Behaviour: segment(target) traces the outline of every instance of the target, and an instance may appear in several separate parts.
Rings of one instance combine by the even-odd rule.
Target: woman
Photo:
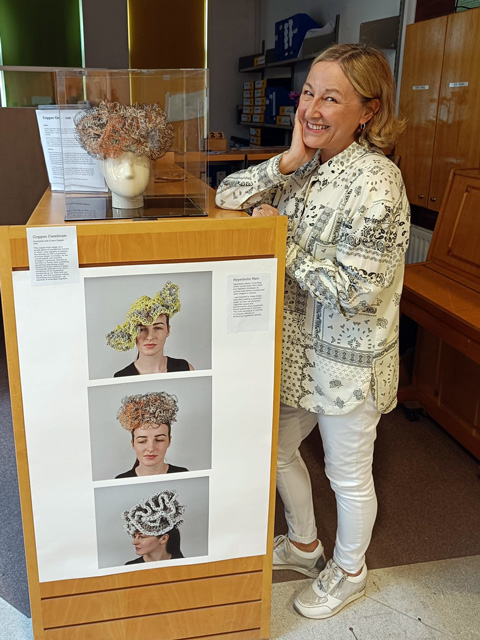
[[[115,479],[173,473],[186,472],[187,468],[177,466],[165,462],[165,456],[171,443],[171,424],[175,422],[178,409],[178,403],[176,397],[165,392],[154,392],[150,393],[123,397],[122,405],[117,414],[117,418],[124,429],[131,432],[131,445],[136,455],[135,465],[128,471],[117,475]]]
[[[178,285],[168,282],[152,299],[148,296],[141,296],[130,307],[125,323],[118,326],[106,336],[107,344],[114,349],[120,351],[127,351],[136,345],[138,350],[137,360],[113,375],[119,377],[135,375],[194,370],[193,366],[183,359],[177,359],[163,354],[165,342],[170,333],[170,318],[181,309]]]
[[[175,491],[166,490],[148,498],[133,506],[129,511],[125,511],[122,515],[126,532],[131,535],[133,544],[138,558],[124,563],[128,565],[147,562],[184,558],[180,546],[180,533],[178,527],[184,522],[182,516],[186,507],[178,504],[177,495]]]
[[[280,156],[226,178],[217,191],[217,204],[229,208],[253,208],[253,216],[288,215],[282,379],[277,485],[285,507],[288,535],[275,538],[273,568],[290,568],[317,579],[296,598],[294,608],[309,618],[326,618],[338,612],[342,607],[364,594],[366,581],[365,553],[370,542],[377,506],[372,474],[372,460],[377,424],[381,415],[395,408],[398,376],[398,337],[399,305],[409,233],[409,207],[400,171],[380,150],[392,146],[403,125],[394,115],[394,81],[387,61],[378,50],[359,45],[334,45],[314,59],[300,98],[290,149]],[[333,558],[325,565],[322,543],[317,538],[309,476],[297,448],[318,422],[323,443],[326,474],[336,495],[338,525]]]

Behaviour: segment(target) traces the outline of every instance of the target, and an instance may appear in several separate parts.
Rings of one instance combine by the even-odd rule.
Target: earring
[[[360,131],[364,132],[362,131],[364,131],[366,126],[365,123],[361,123],[360,126]]]

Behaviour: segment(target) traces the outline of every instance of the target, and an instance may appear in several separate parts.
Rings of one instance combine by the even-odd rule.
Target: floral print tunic
[[[410,209],[399,169],[379,151],[366,148],[355,142],[324,164],[320,164],[320,152],[309,162],[290,175],[282,175],[279,169],[281,155],[227,177],[218,187],[216,203],[223,208],[249,209],[264,203],[271,204],[288,217],[281,398],[284,403],[322,414],[346,414],[362,401],[371,388],[377,408],[384,414],[395,407],[398,382],[398,365],[399,305],[403,279],[405,253],[408,245]]]

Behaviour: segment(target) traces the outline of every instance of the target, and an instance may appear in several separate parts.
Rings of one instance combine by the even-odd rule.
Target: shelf
[[[333,32],[329,34],[308,39],[304,41],[303,46],[305,49],[305,45],[310,50],[300,57],[283,60],[275,60],[275,49],[269,49],[262,53],[244,57],[239,59],[239,72],[245,73],[248,72],[258,72],[272,67],[291,66],[304,61],[312,60],[328,46],[338,41],[339,19],[338,14],[336,17],[335,28]],[[265,63],[261,65],[250,65],[242,67],[242,62],[252,61],[257,57],[265,55]]]
[[[245,126],[251,127],[255,127],[270,128],[287,130],[292,131],[294,126],[290,125],[279,125],[266,123],[250,122],[243,122],[239,121],[238,124]]]

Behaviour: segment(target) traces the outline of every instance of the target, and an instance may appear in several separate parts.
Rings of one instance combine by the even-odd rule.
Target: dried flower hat
[[[175,395],[171,395],[165,392],[152,392],[150,393],[127,396],[122,399],[122,405],[117,414],[117,418],[124,429],[131,432],[147,424],[159,425],[164,424],[170,426],[175,422],[178,410],[178,400]]]
[[[172,125],[168,121],[166,113],[159,104],[143,104],[123,105],[117,102],[112,102],[105,100],[97,106],[79,113],[74,119],[78,140],[82,147],[92,156],[101,160],[108,158],[118,158],[123,152],[130,152],[137,156],[146,155],[151,161],[162,157],[169,149],[173,141],[174,134]]]
[[[181,308],[178,285],[168,282],[152,299],[148,296],[142,296],[136,300],[131,306],[127,314],[126,321],[107,334],[106,339],[108,345],[118,351],[127,351],[131,349],[135,346],[138,333],[138,325],[144,326],[153,324],[158,316],[164,314],[170,318],[178,312]]]
[[[133,536],[137,533],[149,536],[160,536],[166,534],[174,528],[180,526],[185,521],[181,518],[186,508],[178,503],[176,491],[170,490],[165,490],[157,494],[155,494],[133,506],[128,511],[124,511],[122,515],[124,522],[124,528],[127,533]]]

